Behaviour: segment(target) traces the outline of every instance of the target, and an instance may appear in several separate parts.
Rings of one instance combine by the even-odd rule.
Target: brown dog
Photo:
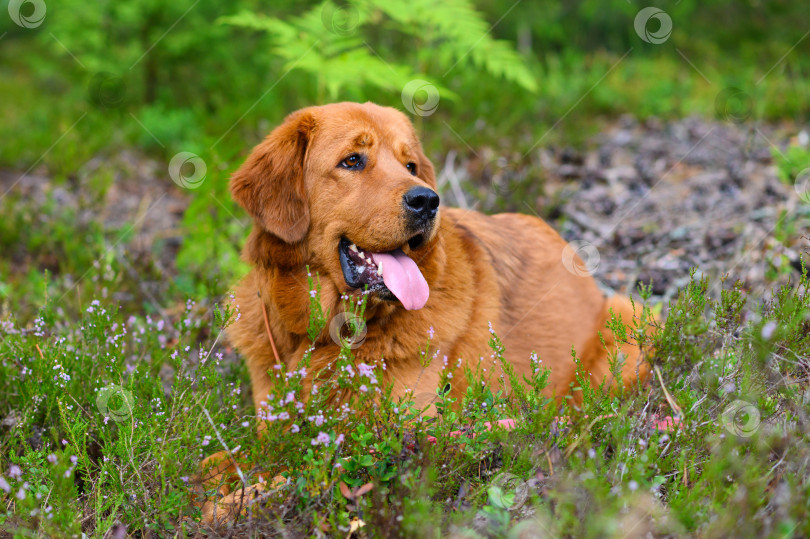
[[[576,367],[571,355],[572,345],[595,384],[610,376],[608,357],[621,351],[625,358],[621,383],[627,384],[649,373],[637,346],[618,342],[605,326],[611,310],[630,325],[635,315],[627,297],[606,298],[563,239],[539,218],[516,214],[488,215],[440,206],[433,166],[425,156],[410,121],[397,110],[371,104],[341,103],[295,111],[258,146],[231,179],[232,197],[255,218],[243,255],[253,268],[235,290],[242,317],[229,331],[229,339],[247,359],[257,411],[271,389],[269,370],[277,363],[265,324],[265,313],[280,360],[294,369],[311,343],[307,335],[310,296],[306,267],[320,278],[322,307],[334,316],[341,312],[341,296],[367,293],[367,332],[364,343],[353,351],[358,363],[374,364],[385,357],[385,383],[392,383],[395,399],[411,389],[415,395],[434,395],[443,361],[435,361],[425,370],[419,360],[429,331],[433,334],[431,349],[437,350],[453,364],[477,364],[481,358],[490,358],[490,327],[503,339],[505,354],[519,376],[531,374],[530,354],[536,352],[550,372],[548,396],[565,396],[574,380]],[[341,349],[325,330],[316,341],[309,372],[317,373],[335,361]],[[215,468],[209,478],[228,472],[227,455],[218,455],[208,462]],[[464,376],[458,376],[451,390],[455,398],[465,393]],[[227,505],[246,493],[238,490],[222,502]],[[213,504],[204,509],[204,519],[211,521]]]
[[[243,316],[229,331],[230,340],[248,360],[256,409],[271,389],[268,371],[276,362],[265,328],[263,309],[268,313],[270,328],[281,360],[293,368],[311,344],[307,336],[309,305],[306,265],[322,284],[321,303],[333,315],[340,313],[340,297],[369,289],[365,343],[354,351],[357,360],[373,364],[384,358],[395,398],[407,390],[434,392],[443,362],[437,360],[424,373],[419,358],[430,327],[434,331],[432,346],[454,362],[477,363],[481,357],[489,358],[489,324],[503,340],[506,356],[519,375],[531,373],[530,354],[535,350],[551,373],[547,393],[558,397],[567,393],[575,375],[572,345],[596,384],[609,375],[608,352],[624,352],[624,384],[648,373],[635,346],[617,343],[605,326],[611,309],[629,325],[635,314],[627,297],[606,298],[586,271],[576,271],[582,264],[560,236],[539,218],[516,214],[487,215],[440,206],[434,171],[407,117],[395,109],[370,104],[340,103],[303,109],[292,114],[257,147],[231,179],[232,197],[254,217],[254,225],[243,254],[254,269],[237,287],[236,298]],[[340,349],[324,330],[312,355],[311,372],[318,372],[336,359]],[[452,392],[459,396],[466,389],[458,382]],[[608,349],[598,339],[601,331]]]

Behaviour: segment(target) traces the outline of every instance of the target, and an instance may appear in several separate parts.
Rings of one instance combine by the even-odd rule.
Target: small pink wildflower
[[[328,444],[330,441],[329,435],[323,432],[319,432],[318,436],[316,438],[312,439],[311,443],[313,446],[321,444]]]
[[[364,363],[357,364],[357,368],[361,376],[369,377],[369,378],[374,376],[374,372],[373,367]]]

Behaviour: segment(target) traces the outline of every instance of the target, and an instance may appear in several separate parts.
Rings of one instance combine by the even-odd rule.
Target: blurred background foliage
[[[414,118],[429,154],[438,161],[449,149],[468,154],[473,148],[492,147],[519,163],[536,142],[577,144],[619,115],[630,114],[638,118],[688,116],[729,117],[723,89],[736,88],[751,108],[745,119],[755,121],[806,121],[810,94],[810,39],[806,39],[808,12],[802,2],[774,1],[655,2],[673,19],[672,35],[662,44],[645,43],[636,33],[633,20],[643,5],[625,0],[529,1],[495,0],[407,1],[357,0],[350,3],[236,0],[226,3],[203,0],[166,3],[155,0],[92,3],[65,0],[45,3],[48,13],[39,26],[25,29],[6,16],[0,17],[0,168],[42,173],[57,183],[74,181],[86,162],[133,148],[165,163],[180,150],[199,154],[207,164],[208,176],[202,187],[192,192],[184,223],[184,240],[176,262],[185,275],[193,276],[185,285],[188,293],[218,291],[242,270],[236,256],[245,231],[233,224],[235,215],[246,221],[227,195],[227,177],[249,151],[285,114],[302,106],[342,100],[370,100],[402,109],[401,87],[414,78],[428,81],[437,87],[442,98],[434,115]],[[112,171],[92,185],[100,197],[115,179]],[[16,232],[0,236],[4,248],[16,240]],[[23,16],[32,15],[35,5],[26,1],[20,8]],[[221,268],[210,269],[212,258],[223,262]]]
[[[671,38],[659,45],[646,43],[637,37],[632,23],[641,6],[627,0],[555,2],[544,0],[530,2],[453,0],[449,2],[363,0],[346,4],[237,0],[226,5],[208,0],[168,3],[149,0],[92,4],[67,0],[47,4],[47,16],[38,28],[21,28],[8,17],[0,18],[3,98],[2,164],[29,167],[82,112],[91,113],[68,141],[82,139],[81,147],[71,151],[91,155],[115,142],[135,143],[150,151],[165,146],[205,149],[206,143],[226,141],[241,149],[292,109],[315,103],[369,99],[401,108],[400,88],[416,76],[432,82],[443,92],[437,119],[450,121],[455,131],[470,144],[499,137],[516,138],[541,134],[587,92],[571,116],[572,120],[627,113],[637,116],[715,114],[715,99],[722,88],[737,86],[754,99],[757,119],[805,118],[808,111],[808,69],[807,10],[799,3],[784,1],[658,2],[674,21]],[[435,128],[424,133],[430,147],[445,148],[448,143]],[[64,148],[43,160],[60,169]],[[130,121],[132,112],[156,137]]]

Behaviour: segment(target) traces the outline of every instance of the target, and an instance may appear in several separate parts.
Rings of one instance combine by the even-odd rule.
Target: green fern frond
[[[335,13],[336,6],[328,1],[298,16],[285,21],[251,12],[243,12],[218,19],[220,23],[266,32],[271,39],[273,53],[286,61],[285,70],[298,69],[308,72],[317,79],[319,88],[326,92],[331,100],[337,98],[341,90],[369,86],[385,90],[401,91],[408,82],[415,79],[427,80],[437,88],[443,98],[456,99],[456,95],[428,75],[414,71],[410,66],[380,58],[366,41],[362,26],[372,24],[380,24],[386,15],[393,24],[393,30],[415,39],[423,39],[426,35],[435,46],[433,58],[440,67],[449,72],[459,63],[471,64],[493,76],[513,82],[530,91],[536,90],[536,83],[520,57],[507,42],[492,39],[486,22],[467,0],[451,0],[441,3],[426,0],[406,1],[358,0],[347,5],[350,27],[341,32],[331,28],[327,15]]]
[[[417,38],[427,35],[434,37],[438,44],[435,48],[436,58],[450,71],[458,64],[468,61],[493,76],[500,77],[517,84],[527,90],[533,92],[537,91],[537,82],[526,66],[522,57],[517,53],[509,42],[492,39],[491,28],[468,0],[446,0],[442,2],[436,2],[432,0],[394,0],[387,2],[368,2],[368,4],[378,4],[379,9],[394,20],[400,23],[404,31]]]

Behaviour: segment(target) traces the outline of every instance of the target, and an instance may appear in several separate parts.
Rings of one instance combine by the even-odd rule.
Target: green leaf
[[[490,505],[503,509],[509,509],[514,504],[515,498],[515,493],[511,492],[505,493],[500,487],[492,486],[487,490]]]

